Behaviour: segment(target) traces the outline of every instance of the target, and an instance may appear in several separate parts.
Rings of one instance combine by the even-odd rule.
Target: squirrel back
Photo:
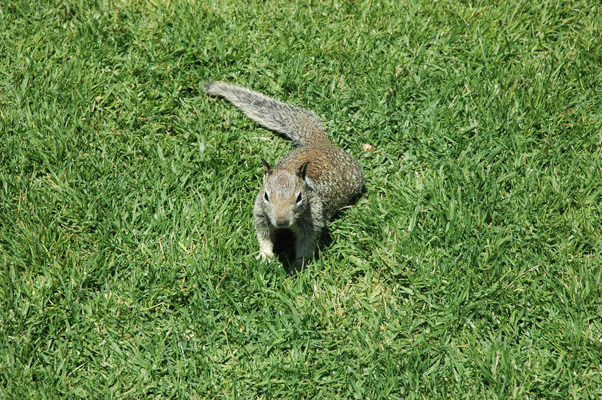
[[[316,115],[312,112],[298,107],[285,104],[255,91],[222,82],[213,82],[206,84],[205,89],[208,94],[223,97],[239,108],[251,119],[263,126],[288,137],[296,148],[279,160],[273,169],[264,159],[264,183],[256,198],[254,210],[255,227],[260,245],[260,256],[265,259],[272,259],[276,229],[281,228],[291,229],[296,237],[296,267],[311,257],[323,227],[327,225],[338,210],[350,203],[352,199],[360,195],[364,186],[364,176],[359,163],[345,151],[330,142]]]

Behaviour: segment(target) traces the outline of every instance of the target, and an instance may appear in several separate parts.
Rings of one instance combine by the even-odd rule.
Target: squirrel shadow
[[[287,277],[293,276],[305,267],[296,267],[294,264],[296,258],[295,253],[295,248],[296,236],[290,229],[278,229],[276,232],[274,244],[274,253],[278,260],[285,268]],[[320,250],[325,247],[329,246],[332,242],[332,238],[330,234],[329,230],[326,226],[321,233],[320,239],[317,246]],[[316,251],[312,260],[318,260],[320,252]]]

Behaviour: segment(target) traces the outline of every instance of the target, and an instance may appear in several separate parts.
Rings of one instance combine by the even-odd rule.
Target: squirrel
[[[322,229],[327,226],[338,210],[347,205],[362,193],[364,186],[364,175],[358,162],[342,149],[330,141],[316,114],[310,111],[284,103],[249,89],[219,81],[206,83],[204,88],[206,93],[212,96],[220,96],[239,108],[252,120],[264,127],[290,139],[295,149],[276,162],[274,168],[262,158],[264,172],[263,185],[256,198],[253,211],[255,227],[260,249],[259,259],[270,261],[274,256],[274,244],[278,229],[290,229],[295,235],[295,261],[293,265],[295,269],[304,266],[311,258],[316,248]]]

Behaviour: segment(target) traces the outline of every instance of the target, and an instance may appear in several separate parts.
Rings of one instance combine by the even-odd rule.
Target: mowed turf
[[[428,1],[424,0],[382,1],[63,1],[5,0],[0,5],[0,399],[106,398],[111,399],[351,399],[602,399],[602,13],[599,1]],[[242,85],[317,112],[333,141],[347,149],[364,166],[366,194],[329,226],[329,241],[305,270],[288,278],[283,264],[257,261],[258,248],[252,221],[253,201],[262,179],[261,156],[272,163],[292,148],[287,141],[257,126],[230,104],[204,95],[201,83],[214,79]]]

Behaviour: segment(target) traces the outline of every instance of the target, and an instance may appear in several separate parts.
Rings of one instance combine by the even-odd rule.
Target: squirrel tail
[[[291,106],[249,89],[219,81],[206,83],[204,89],[211,96],[221,96],[242,110],[247,117],[266,128],[281,134],[292,140],[294,146],[299,146],[328,141],[325,131],[318,118],[314,113],[295,106]]]

